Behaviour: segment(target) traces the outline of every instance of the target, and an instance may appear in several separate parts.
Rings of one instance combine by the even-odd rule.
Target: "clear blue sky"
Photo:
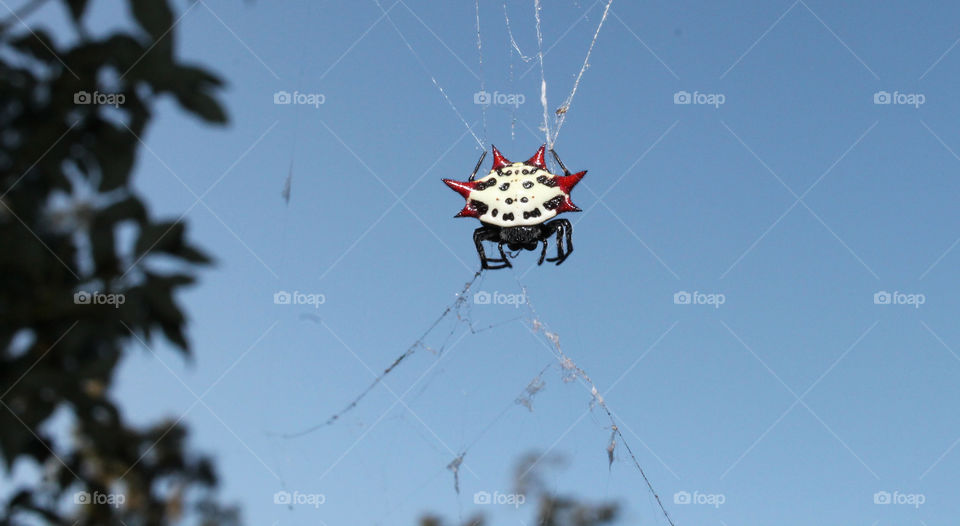
[[[960,301],[957,205],[960,189],[960,99],[955,92],[960,68],[960,7],[943,2],[634,2],[615,0],[556,146],[569,169],[590,171],[573,198],[586,212],[573,216],[575,252],[564,265],[533,268],[534,254],[519,255],[514,269],[487,273],[475,290],[513,294],[524,284],[541,319],[560,335],[565,352],[593,377],[676,522],[684,525],[953,524],[960,511],[960,420]],[[228,130],[208,128],[163,103],[137,167],[137,186],[160,216],[187,216],[190,236],[219,260],[182,299],[189,312],[197,362],[188,367],[162,344],[157,356],[138,350],[123,366],[117,393],[137,422],[185,415],[197,448],[216,454],[226,499],[241,502],[250,525],[411,525],[426,509],[451,518],[486,510],[501,524],[529,524],[533,507],[476,506],[474,492],[510,492],[512,465],[524,453],[549,449],[567,462],[543,474],[552,491],[623,503],[626,524],[664,524],[622,445],[610,470],[605,456],[610,424],[580,383],[564,383],[558,369],[548,371],[532,412],[510,404],[552,355],[519,319],[473,335],[458,327],[442,357],[421,349],[337,425],[294,440],[275,436],[321,422],[351,399],[379,372],[424,331],[479,266],[470,235],[477,221],[451,218],[463,203],[439,179],[467,177],[482,150],[431,81],[433,75],[481,140],[522,161],[542,143],[539,69],[511,55],[501,2],[481,1],[482,68],[477,51],[473,2],[382,1],[387,18],[374,1],[206,2],[195,5],[178,23],[178,48],[185,57],[219,71],[230,84],[224,98],[233,119]],[[547,93],[552,111],[570,91],[606,2],[544,0],[542,26]],[[537,48],[532,0],[507,2],[517,43],[527,56]],[[513,131],[511,107],[494,105],[483,115],[473,98],[483,80],[489,92],[523,95]],[[526,308],[489,304],[471,308],[477,327],[531,315]],[[323,94],[322,106],[274,105],[275,91]],[[323,305],[274,305],[277,290],[325,295]],[[321,506],[273,504],[275,491],[324,494]],[[724,295],[720,307],[673,303],[680,291]],[[922,294],[922,306],[874,303],[879,291]],[[724,98],[721,106],[673,103],[679,91]],[[126,17],[98,1],[90,24],[101,27]],[[878,91],[900,96],[923,95],[923,105],[874,104]],[[468,445],[458,497],[446,465]],[[674,494],[685,491],[695,500],[722,494],[723,505],[675,504]],[[425,342],[438,348],[454,325],[445,322]],[[923,500],[923,504],[875,504],[875,493],[887,491],[892,501]],[[280,196],[292,165],[290,205]]]

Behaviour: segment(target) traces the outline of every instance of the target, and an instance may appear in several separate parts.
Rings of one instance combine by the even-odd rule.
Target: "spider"
[[[542,265],[545,260],[560,266],[572,252],[572,225],[566,218],[549,221],[561,213],[581,211],[570,201],[570,191],[585,176],[586,171],[570,174],[554,150],[550,150],[565,175],[556,175],[549,172],[544,162],[545,148],[543,144],[532,158],[522,163],[509,161],[493,146],[493,165],[487,176],[474,180],[487,152],[482,154],[467,182],[443,179],[445,184],[465,198],[467,205],[454,217],[475,217],[484,225],[474,231],[474,242],[484,270],[512,267],[504,248],[505,244],[510,251],[528,250],[532,251],[542,244],[538,265]],[[488,258],[483,247],[483,241],[497,242],[500,258]],[[548,239],[556,235],[557,257],[547,258]]]

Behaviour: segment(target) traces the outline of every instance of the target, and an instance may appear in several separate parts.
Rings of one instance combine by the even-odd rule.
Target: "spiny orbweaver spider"
[[[539,265],[546,261],[562,264],[572,252],[572,224],[566,219],[551,220],[560,213],[581,211],[570,199],[570,191],[585,176],[586,171],[570,174],[555,152],[550,150],[565,175],[556,175],[549,172],[544,162],[545,148],[543,144],[534,156],[525,162],[511,163],[493,146],[493,165],[487,176],[474,180],[487,152],[483,153],[468,181],[442,180],[452,189],[465,198],[467,205],[454,217],[475,217],[484,225],[475,230],[473,237],[483,270],[513,267],[504,250],[505,244],[510,251],[535,250],[542,243]],[[500,258],[486,258],[483,241],[497,242]],[[557,257],[546,258],[548,239],[556,235]]]

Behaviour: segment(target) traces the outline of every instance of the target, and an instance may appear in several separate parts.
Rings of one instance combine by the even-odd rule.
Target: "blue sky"
[[[497,326],[475,334],[448,317],[424,342],[436,350],[454,330],[442,355],[423,347],[336,425],[293,440],[277,436],[319,423],[344,405],[426,329],[479,267],[471,238],[476,221],[451,218],[463,204],[439,179],[467,177],[481,151],[461,117],[487,149],[492,142],[511,160],[525,160],[543,141],[539,67],[511,53],[502,2],[480,1],[482,67],[477,47],[474,2],[387,0],[358,2],[308,1],[240,3],[204,0],[186,11],[177,28],[181,55],[218,71],[230,84],[223,98],[233,118],[228,130],[201,125],[164,101],[137,165],[137,186],[159,216],[186,216],[191,236],[219,261],[182,299],[189,312],[197,361],[189,366],[158,341],[154,353],[136,349],[124,365],[116,394],[136,422],[185,415],[197,448],[216,454],[225,498],[242,503],[249,524],[411,524],[427,510],[453,519],[483,510],[502,524],[529,524],[533,506],[474,505],[476,491],[510,493],[512,467],[524,453],[548,451],[543,477],[551,491],[622,503],[626,523],[664,523],[622,445],[608,469],[609,421],[581,382],[564,382],[557,366],[548,370],[531,412],[512,401],[553,357],[547,340],[532,332],[529,306],[473,305],[473,292],[517,294],[523,285],[539,319],[559,335],[565,353],[590,374],[677,524],[947,524],[960,513],[957,402],[960,398],[960,288],[953,276],[960,257],[955,204],[960,190],[958,7],[948,3],[784,1],[723,3],[614,1],[555,147],[568,167],[590,172],[572,196],[584,212],[573,217],[575,253],[561,266],[536,267],[533,253],[520,254],[513,270],[486,272],[469,293],[469,317],[477,327]],[[550,111],[559,106],[573,86],[606,2],[543,0],[544,72]],[[506,2],[517,44],[527,56],[538,49],[532,0]],[[323,296],[321,305],[276,305],[272,295],[281,290]],[[323,505],[274,505],[277,491],[324,495]],[[96,2],[89,23],[98,28],[124,20],[108,2]],[[483,107],[473,102],[482,82],[487,91],[523,104]],[[318,106],[273,104],[279,91],[315,96]],[[446,465],[466,449],[458,496]],[[289,173],[293,173],[289,205],[280,196]]]

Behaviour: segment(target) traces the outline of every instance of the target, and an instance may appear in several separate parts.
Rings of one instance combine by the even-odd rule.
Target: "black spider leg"
[[[572,225],[567,219],[557,219],[544,224],[547,232],[556,231],[557,258],[547,258],[546,261],[553,262],[558,266],[565,261],[573,251],[572,240]]]
[[[511,267],[513,265],[509,263],[509,259],[503,248],[504,244],[504,241],[498,241],[498,249],[502,259],[506,264],[507,267]],[[517,257],[514,253],[512,257]]]
[[[548,246],[548,243],[546,238],[545,238],[541,240],[542,244],[542,248],[540,256],[537,264],[542,265],[545,259],[546,254]]]
[[[571,173],[564,165],[555,151],[555,150],[551,149],[550,151],[553,156],[560,167],[563,171],[566,176],[572,175],[571,174]]]
[[[474,181],[476,175],[479,170],[482,163],[485,157],[487,152],[483,151],[478,163],[477,163],[473,172],[468,179],[468,181]]]
[[[474,230],[474,240],[477,251],[481,261],[481,265],[483,269],[496,269],[512,267],[503,250],[503,244],[499,238],[499,228],[483,226]],[[483,241],[494,241],[499,243],[498,248],[502,259],[491,258],[487,258],[483,245]],[[494,263],[498,265],[490,265]]]

